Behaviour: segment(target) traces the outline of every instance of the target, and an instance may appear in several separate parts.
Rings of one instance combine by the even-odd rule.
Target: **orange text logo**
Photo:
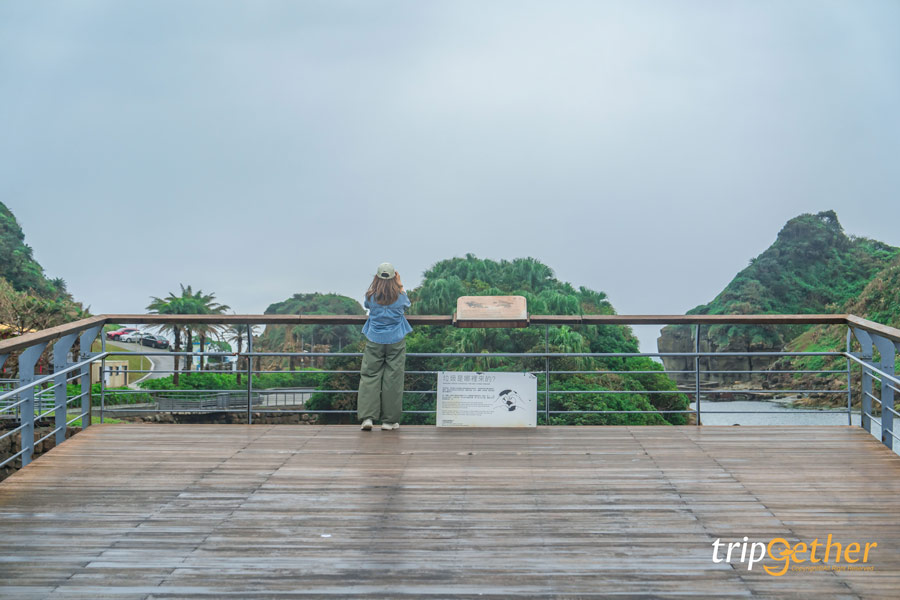
[[[754,565],[761,562],[767,557],[776,564],[772,566],[764,565],[763,569],[771,576],[783,576],[789,569],[806,571],[849,569],[857,565],[868,563],[871,550],[877,547],[877,542],[851,542],[842,544],[833,540],[832,534],[828,534],[824,543],[817,538],[808,543],[800,541],[792,543],[782,537],[774,538],[767,542],[750,542],[746,535],[741,542],[723,542],[719,539],[714,540],[712,559],[715,563],[731,563],[738,562],[747,565],[748,570],[752,570]],[[796,565],[806,564],[802,569]]]

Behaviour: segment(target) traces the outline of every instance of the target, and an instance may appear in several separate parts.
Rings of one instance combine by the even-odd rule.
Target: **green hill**
[[[688,314],[719,314],[790,313],[805,314],[845,312],[847,304],[859,296],[900,254],[900,249],[867,238],[846,236],[833,210],[815,214],[804,214],[790,220],[779,233],[775,242],[738,274],[712,302],[692,309]],[[746,326],[718,325],[701,328],[700,350],[725,352],[780,351],[809,328],[802,326]],[[664,328],[658,342],[659,352],[684,352],[693,350],[691,327],[669,326]],[[718,370],[760,370],[772,365],[772,360],[759,358],[718,358],[712,363],[706,362],[703,368]],[[693,369],[693,359],[664,358],[667,369]],[[740,379],[736,376],[719,375],[707,378],[732,383]]]
[[[32,249],[25,242],[24,232],[12,212],[0,202],[0,327],[0,337],[6,337],[52,326],[84,317],[87,313],[79,303],[75,302],[66,289],[65,281],[61,278],[49,279],[40,264],[34,260]],[[9,363],[6,368],[13,368],[13,363]]]
[[[363,339],[359,327],[350,325],[301,325],[291,326],[271,325],[266,327],[264,333],[255,340],[255,350],[270,352],[336,351],[346,346],[351,346]],[[348,297],[331,293],[298,293],[283,301],[272,304],[265,310],[265,314],[297,314],[364,315],[365,311],[358,301]],[[287,361],[281,359],[271,358],[264,363],[267,367],[280,366]],[[296,359],[292,359],[291,368],[296,367]]]

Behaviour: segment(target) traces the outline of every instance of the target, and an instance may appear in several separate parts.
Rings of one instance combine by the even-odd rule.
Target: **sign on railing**
[[[526,300],[523,296],[464,296],[457,299],[457,308],[453,321],[454,325],[463,328],[492,327],[519,328],[528,326],[528,318]]]

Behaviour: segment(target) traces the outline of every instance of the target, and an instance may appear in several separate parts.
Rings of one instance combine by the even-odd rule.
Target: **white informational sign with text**
[[[436,425],[440,427],[536,427],[537,380],[535,375],[527,373],[489,372],[438,372],[437,414]]]

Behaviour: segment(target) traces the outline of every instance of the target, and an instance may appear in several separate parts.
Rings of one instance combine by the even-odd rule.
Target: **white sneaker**
[[[373,423],[372,419],[366,418],[361,425],[361,430],[367,431],[371,431],[373,427]]]
[[[392,423],[384,422],[381,426],[382,431],[383,430],[394,430],[399,428],[399,423]]]

